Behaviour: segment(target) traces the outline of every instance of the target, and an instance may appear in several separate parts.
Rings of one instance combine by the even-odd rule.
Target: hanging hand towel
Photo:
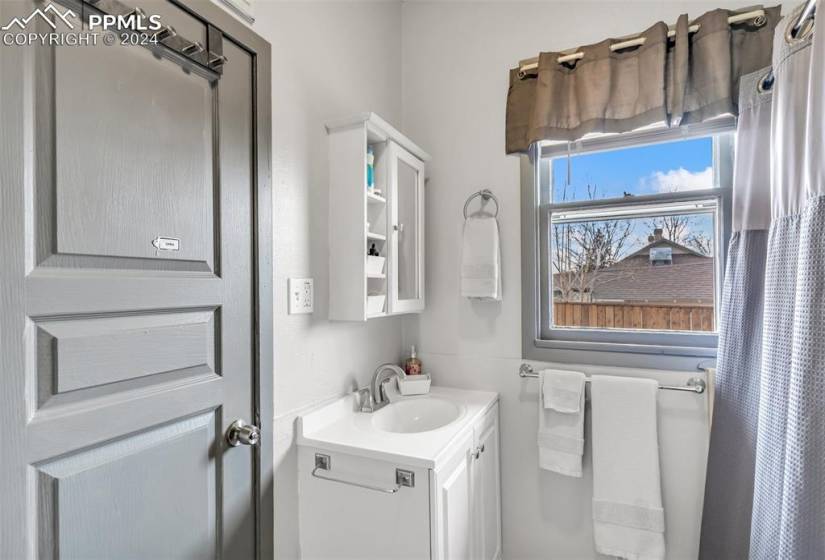
[[[543,370],[540,375],[539,418],[538,443],[540,468],[556,472],[567,476],[582,477],[582,460],[584,444],[585,375],[580,372],[553,370]]]
[[[497,220],[491,216],[471,216],[465,220],[463,238],[461,273],[461,295],[470,298],[479,298],[498,301],[502,299],[501,276],[501,265],[499,233]]]
[[[593,455],[593,508],[595,545],[598,553],[634,560],[653,560],[665,558],[664,517],[661,494],[656,402],[658,386],[655,380],[609,376],[592,376],[591,388]]]

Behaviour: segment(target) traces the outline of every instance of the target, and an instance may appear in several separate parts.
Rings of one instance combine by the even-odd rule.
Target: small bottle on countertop
[[[407,375],[418,375],[422,373],[422,365],[421,361],[417,358],[414,344],[411,348],[411,352],[410,357],[405,362],[404,366],[404,370]]]

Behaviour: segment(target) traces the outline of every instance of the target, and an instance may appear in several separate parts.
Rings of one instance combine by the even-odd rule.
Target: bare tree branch
[[[554,291],[560,292],[560,299],[567,301],[586,301],[590,299],[599,272],[614,265],[622,258],[624,249],[633,231],[632,224],[627,220],[603,220],[596,222],[586,222],[571,224],[558,224],[553,226],[553,247]],[[592,200],[598,197],[598,186],[587,184],[587,197]],[[567,197],[566,184],[562,193],[562,201]]]
[[[695,250],[707,256],[712,255],[712,239],[703,232],[696,232],[693,229],[697,221],[696,216],[679,215],[665,216],[650,220],[645,224],[651,231],[662,228],[664,237],[669,240],[680,244]]]

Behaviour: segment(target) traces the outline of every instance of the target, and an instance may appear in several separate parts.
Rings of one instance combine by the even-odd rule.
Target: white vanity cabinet
[[[431,486],[433,493],[431,501],[435,510],[432,516],[432,539],[434,547],[432,556],[433,560],[460,559],[472,558],[474,535],[472,502],[474,470],[473,434],[471,432],[461,439],[451,457],[445,461],[442,467],[432,473]]]
[[[393,315],[422,312],[424,308],[424,229],[425,163],[430,156],[409,139],[374,113],[365,113],[327,123],[329,155],[329,316],[330,320],[359,321]],[[368,154],[371,150],[373,157],[374,190],[368,189]],[[373,247],[379,254],[377,259],[371,258],[368,254]]]
[[[498,403],[494,393],[468,392],[489,399],[468,410],[462,422],[451,433],[448,429],[414,434],[393,434],[385,439],[386,446],[369,435],[369,415],[362,414],[351,425],[361,432],[348,433],[349,419],[338,419],[313,435],[306,426],[300,428],[298,466],[301,553],[304,560],[359,559],[497,560],[501,558]],[[317,470],[319,456],[327,456],[330,468]],[[363,448],[354,450],[349,444],[356,440]]]
[[[441,468],[432,471],[432,487],[434,491],[431,501],[434,505],[433,525],[434,547],[432,556],[433,560],[450,560],[455,559],[494,560],[501,557],[500,468],[498,410],[497,404],[456,446],[455,451],[444,463]]]
[[[498,414],[498,406],[494,410],[487,414],[474,431],[474,462],[472,468],[473,491],[472,496],[473,528],[474,532],[473,547],[473,558],[480,560],[493,560],[501,558],[502,553],[501,540],[501,503],[500,480],[500,440]]]

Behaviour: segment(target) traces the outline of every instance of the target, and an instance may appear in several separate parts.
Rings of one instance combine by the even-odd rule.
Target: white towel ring
[[[482,189],[470,195],[465,202],[463,210],[463,215],[466,220],[468,217],[467,210],[470,203],[477,197],[482,197],[482,205],[491,199],[495,202],[496,208],[495,213],[492,217],[497,218],[499,211],[499,202],[496,196],[488,189]]]

